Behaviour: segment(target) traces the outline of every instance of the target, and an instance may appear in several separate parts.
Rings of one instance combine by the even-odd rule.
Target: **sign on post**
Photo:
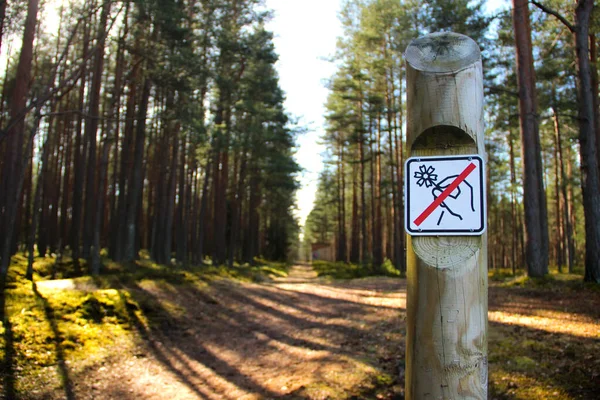
[[[483,159],[477,155],[459,156],[411,157],[406,161],[405,170],[405,229],[411,235],[480,235],[486,230],[485,172]]]
[[[483,112],[483,78],[480,49],[473,40],[463,35],[448,32],[431,34],[412,41],[405,51],[407,103],[407,147],[409,158],[405,165],[405,226],[407,233],[407,313],[405,395],[406,400],[439,399],[487,399],[488,386],[487,337],[487,258],[484,121]]]

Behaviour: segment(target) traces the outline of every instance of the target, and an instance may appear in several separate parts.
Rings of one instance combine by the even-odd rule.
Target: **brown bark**
[[[378,114],[376,141],[375,167],[374,198],[375,208],[373,240],[374,240],[373,249],[373,263],[375,268],[379,268],[383,264],[385,243],[383,235],[382,218],[382,212],[381,189],[382,182],[381,175],[381,118]]]
[[[516,183],[516,176],[515,157],[514,144],[512,132],[509,131],[508,135],[509,151],[510,174],[511,188],[511,206],[512,236],[511,266],[513,275],[516,275],[517,254],[518,242],[518,232],[520,228],[517,223],[517,212]]]
[[[11,251],[11,243],[18,204],[20,198],[22,182],[18,182],[24,174],[29,157],[23,157],[23,151],[25,124],[24,119],[20,118],[18,122],[9,129],[5,153],[5,161],[2,171],[2,180],[0,184],[0,193],[7,193],[1,198],[0,209],[5,211],[0,215],[0,273],[5,278],[10,263]],[[10,118],[15,119],[20,117],[26,107],[27,96],[29,88],[33,55],[33,43],[36,29],[39,0],[29,0],[21,51],[11,101]]]
[[[351,236],[350,262],[354,263],[358,263],[360,259],[360,224],[358,212],[358,172],[357,168],[352,168],[352,221],[351,225],[352,229]]]
[[[242,146],[239,173],[237,180],[237,186],[235,190],[232,206],[231,228],[230,232],[228,265],[231,269],[233,265],[238,245],[239,232],[241,223],[240,219],[241,217],[241,210],[244,199],[244,188],[247,171],[247,158],[249,138],[247,133],[244,142],[245,142]]]
[[[563,151],[562,148],[562,138],[558,115],[558,111],[554,105],[553,108],[553,114],[555,129],[556,140],[558,152],[557,162],[559,163],[561,182],[560,189],[562,197],[563,211],[564,215],[563,222],[565,229],[565,239],[566,261],[569,274],[573,272],[574,256],[575,250],[574,241],[574,237],[571,214],[571,207],[569,203],[569,197],[567,193],[568,179],[565,172]]]
[[[564,250],[563,246],[564,240],[562,227],[563,223],[561,216],[560,188],[561,184],[559,176],[559,171],[560,155],[561,155],[559,138],[560,136],[558,132],[559,131],[558,116],[554,113],[554,128],[555,132],[554,139],[554,178],[555,194],[554,198],[555,204],[555,218],[556,222],[555,226],[558,228],[554,232],[555,238],[554,242],[555,260],[559,271],[561,274],[564,263]]]
[[[140,209],[139,205],[143,188],[143,179],[144,175],[143,168],[143,164],[146,129],[146,119],[151,86],[151,81],[149,77],[145,77],[144,80],[136,122],[133,161],[130,180],[130,189],[128,193],[128,202],[127,213],[125,221],[125,239],[123,256],[125,261],[134,261],[137,257],[137,243],[138,213]]]
[[[348,262],[347,251],[346,218],[345,205],[345,171],[344,167],[345,163],[344,154],[344,142],[342,133],[338,131],[337,135],[338,155],[339,153],[338,166],[339,183],[338,194],[339,215],[338,218],[338,233],[337,260],[339,261]]]
[[[89,144],[87,149],[89,150],[86,183],[86,202],[85,207],[83,251],[84,255],[91,257],[93,264],[99,262],[99,248],[94,247],[95,254],[91,254],[91,247],[93,243],[96,232],[100,227],[100,221],[95,222],[97,211],[95,208],[98,204],[98,182],[96,177],[97,167],[97,147],[96,138],[100,116],[100,93],[104,68],[105,41],[107,24],[111,3],[106,1],[102,6],[96,41],[96,46],[93,65],[90,92],[90,99],[88,111],[88,119],[85,126],[85,137]],[[95,264],[93,268],[100,268]]]
[[[83,140],[83,116],[79,115],[75,140],[74,175],[73,204],[70,242],[75,270],[79,272],[80,239],[81,221],[83,209],[83,191],[85,166],[87,155],[87,147],[82,148]],[[83,63],[82,70],[79,86],[79,109],[83,110],[85,101],[86,77],[86,63]],[[86,23],[84,29],[82,56],[82,60],[87,60],[88,56],[89,36],[89,31]]]
[[[590,56],[591,78],[593,97],[594,128],[596,140],[596,155],[600,158],[600,121],[599,108],[600,104],[599,93],[599,81],[597,65],[597,46],[595,34],[593,32],[589,34]],[[600,159],[596,162],[600,165]]]
[[[521,133],[524,187],[525,224],[526,236],[526,254],[529,276],[538,277],[546,275],[548,271],[548,238],[546,200],[545,191],[543,185],[543,175],[537,111],[537,104],[531,40],[531,32],[528,5],[527,0],[513,0],[513,25],[515,33],[516,55],[518,74],[520,122]]]
[[[598,166],[597,150],[594,117],[594,102],[592,86],[588,41],[590,16],[593,8],[593,0],[578,0],[575,16],[575,33],[578,86],[578,109],[580,152],[580,165],[582,176],[582,185],[585,222],[586,251],[584,281],[600,283],[600,180]]]

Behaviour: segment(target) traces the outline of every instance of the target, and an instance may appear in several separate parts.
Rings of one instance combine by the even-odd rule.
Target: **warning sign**
[[[406,160],[405,173],[405,228],[410,235],[481,235],[486,228],[485,178],[484,163],[481,157],[477,155],[459,156],[413,157]]]

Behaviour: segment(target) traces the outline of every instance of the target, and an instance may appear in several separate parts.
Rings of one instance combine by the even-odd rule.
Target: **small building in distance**
[[[312,261],[335,261],[335,253],[333,243],[313,243],[311,246],[311,257]]]

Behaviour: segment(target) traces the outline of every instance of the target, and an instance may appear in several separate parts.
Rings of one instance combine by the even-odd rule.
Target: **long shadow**
[[[265,298],[265,290],[245,287],[244,289],[229,285],[214,285],[218,292],[225,292],[227,299],[235,301],[238,306],[250,307],[251,310],[259,311],[266,315],[280,320],[285,324],[296,329],[315,329],[330,330],[345,336],[350,336],[356,332],[355,328],[331,322],[308,321],[304,317],[289,314],[270,305],[263,304],[254,298]],[[303,311],[298,305],[303,301],[302,297],[309,298],[314,296],[319,303],[317,306],[324,308],[328,307],[336,311],[328,313],[316,312],[310,309],[305,310],[306,314],[322,319],[347,317],[349,315],[360,317],[368,315],[370,311],[363,308],[378,308],[374,306],[364,305],[359,303],[355,304],[342,300],[301,293],[301,297],[294,301],[281,297],[274,300],[278,304],[284,305],[288,308],[293,308]],[[236,319],[241,319],[245,326],[250,326],[256,331],[267,334],[285,343],[316,350],[339,351],[339,349],[294,338],[287,338],[279,331],[270,329],[263,324],[254,322],[247,318],[247,313],[238,312],[229,307],[222,307],[224,312],[234,314]],[[193,295],[210,300],[206,293],[198,292]]]
[[[496,331],[496,336],[509,341],[511,346],[510,358],[523,360],[532,359],[536,362],[535,367],[531,366],[517,367],[512,359],[509,369],[505,369],[504,359],[500,359],[498,355],[503,354],[506,343],[494,343],[495,340],[490,340],[490,373],[495,370],[521,374],[535,381],[539,382],[540,386],[561,388],[573,398],[592,399],[600,399],[600,375],[596,366],[596,374],[588,375],[589,370],[593,369],[592,365],[600,365],[600,356],[598,352],[600,348],[600,340],[593,338],[587,338],[565,333],[555,333],[532,327],[489,321],[490,331]],[[495,383],[490,378],[490,398],[497,399],[515,398],[510,393],[503,390],[499,382]],[[590,359],[584,360],[581,355],[585,355]],[[500,354],[494,354],[497,347]]]
[[[61,382],[65,392],[65,397],[67,400],[71,400],[75,399],[72,381],[66,363],[64,351],[62,344],[63,338],[56,321],[56,316],[54,310],[51,306],[46,298],[38,291],[36,283],[32,281],[32,289],[37,298],[42,302],[45,315],[53,333],[54,338],[53,338]]]
[[[12,399],[16,397],[15,384],[14,358],[15,354],[13,333],[12,329],[12,325],[6,311],[6,283],[4,278],[0,278],[0,315],[4,330],[4,355],[1,366],[2,370],[1,371],[4,389],[4,397],[7,399]]]
[[[187,365],[173,349],[177,349],[230,382],[234,381],[234,384],[244,390],[269,398],[277,397],[278,394],[270,391],[243,374],[240,370],[224,361],[215,355],[200,342],[194,340],[194,346],[183,346],[182,340],[175,340],[177,335],[186,324],[171,315],[169,323],[160,328],[161,321],[158,321],[159,328],[153,327],[149,330],[137,316],[133,310],[128,307],[128,312],[132,322],[156,358],[160,362],[176,375],[187,386],[201,397],[207,396],[194,383],[189,376],[198,376],[191,366]],[[136,284],[132,284],[129,290],[135,300],[137,294],[144,294],[136,300],[147,301],[151,294]],[[161,316],[169,316],[170,312],[163,307],[157,299],[153,299],[152,304],[153,312]],[[184,372],[170,360],[177,359],[183,366]],[[159,348],[155,343],[155,339],[159,339],[165,344]],[[210,387],[210,383],[205,381],[204,384]],[[188,337],[186,342],[192,341]],[[213,387],[214,392],[219,390]]]
[[[126,306],[127,313],[129,318],[129,321],[136,330],[156,359],[173,373],[189,388],[201,397],[206,396],[206,394],[202,391],[183,373],[177,368],[174,365],[164,353],[157,345],[153,337],[153,333],[149,330],[143,322],[137,315],[125,296],[123,295],[122,291],[119,291],[119,295],[121,300]]]
[[[600,304],[600,292],[586,289],[582,287],[582,291],[555,291],[547,288],[534,289],[526,288],[505,288],[492,286],[490,289],[490,309],[493,305],[498,310],[510,312],[517,312],[521,314],[534,315],[536,310],[543,310],[563,312],[585,316],[594,320],[600,319],[600,308],[596,305]],[[572,304],[577,307],[565,311],[564,303]],[[585,296],[582,296],[582,292],[585,292]],[[522,302],[523,306],[518,305]]]
[[[227,331],[242,330],[248,333],[260,333],[270,338],[261,342],[267,342],[271,339],[291,346],[304,348],[317,351],[342,352],[339,348],[289,336],[280,330],[271,328],[262,322],[250,318],[248,313],[236,310],[231,307],[225,307],[214,297],[203,290],[178,290],[179,304],[200,304],[208,309],[212,327],[219,325]],[[185,329],[188,325],[187,321],[176,320],[178,321],[167,323],[163,331],[173,333],[175,327],[180,330]],[[255,302],[248,301],[244,296],[237,300],[233,299],[232,292],[228,290],[227,295],[230,300],[235,300],[238,305],[253,306]],[[331,325],[315,322],[305,324],[304,329],[330,329]],[[302,319],[295,317],[287,323],[299,328]],[[136,290],[144,292],[145,296],[154,296],[139,286]],[[186,306],[186,315],[194,312],[190,306]],[[262,311],[266,313],[273,311],[273,309],[265,306]]]
[[[176,303],[184,308],[183,316],[175,317],[161,305],[158,297],[138,285],[130,285],[128,288],[133,298],[141,302],[152,299],[147,316],[152,323],[152,328],[148,331],[140,321],[135,323],[145,341],[151,343],[154,338],[163,342],[164,346],[158,347],[150,344],[150,348],[158,360],[178,376],[188,387],[195,389],[193,381],[188,377],[197,375],[191,366],[183,365],[181,354],[185,354],[187,360],[194,360],[213,371],[230,382],[247,391],[259,394],[267,398],[282,397],[270,391],[218,357],[205,346],[210,343],[226,347],[233,351],[240,351],[239,344],[228,342],[227,338],[211,336],[211,329],[220,332],[233,332],[241,330],[243,334],[260,333],[269,339],[251,339],[250,343],[257,352],[269,348],[273,351],[281,352],[280,348],[273,346],[270,342],[275,341],[291,346],[349,356],[353,358],[361,358],[362,350],[356,347],[368,346],[368,329],[359,329],[359,335],[356,334],[356,329],[319,322],[310,322],[307,327],[306,321],[286,314],[250,299],[229,286],[217,285],[212,287],[211,294],[190,285],[180,285],[175,293]],[[291,336],[285,331],[264,323],[268,315],[280,320],[289,332],[296,332],[301,329],[317,328],[330,331],[339,330],[346,338],[354,337],[358,341],[351,346],[348,341],[341,343],[340,347],[318,343]],[[198,307],[208,311],[201,314],[202,319],[210,320],[210,326],[205,329],[201,326],[195,329],[197,336],[191,337],[185,332],[189,327],[199,325],[198,320],[188,316],[198,314]],[[331,303],[335,301],[342,305],[347,302],[328,298],[320,300]],[[355,305],[352,311],[356,314],[359,310],[364,313],[369,312]],[[260,315],[251,315],[249,308],[260,311]],[[132,321],[136,321],[135,313],[130,310]],[[174,365],[170,360],[178,358],[178,366]],[[294,299],[287,299],[288,302],[296,304]],[[167,316],[167,323],[160,316]],[[217,293],[222,294],[226,299],[220,298]],[[342,311],[337,317],[344,316]],[[225,300],[231,303],[224,305]],[[254,294],[260,296],[263,292]],[[345,350],[342,345],[351,350]]]
[[[346,299],[337,299],[327,296],[323,296],[313,293],[300,292],[295,290],[288,289],[277,286],[271,286],[280,291],[286,293],[297,293],[304,297],[314,299],[318,301],[325,302],[332,302],[338,304],[344,305],[347,307],[351,307],[356,306],[377,309],[400,310],[404,310],[404,308],[398,307],[394,307],[383,305],[379,305],[367,304],[357,301]],[[324,288],[329,289],[329,286],[323,286]]]

